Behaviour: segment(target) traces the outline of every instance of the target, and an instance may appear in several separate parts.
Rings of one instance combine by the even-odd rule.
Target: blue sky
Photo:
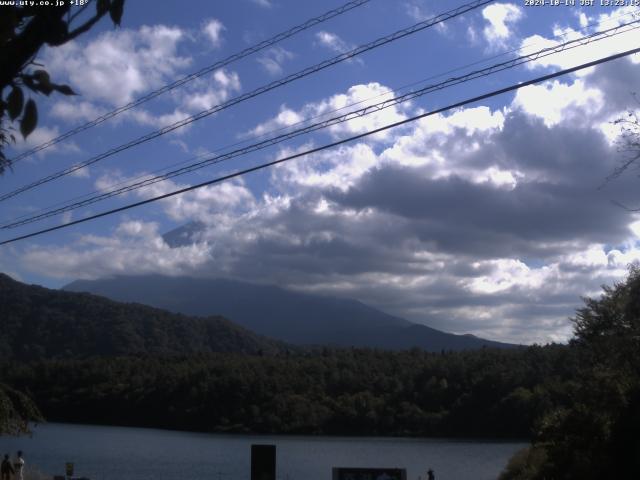
[[[637,178],[631,173],[601,187],[605,178],[624,158],[615,145],[618,132],[611,122],[637,106],[629,92],[638,91],[640,57],[636,55],[423,120],[274,168],[122,213],[0,248],[0,270],[24,281],[56,288],[75,279],[144,272],[172,275],[222,276],[359,299],[389,312],[442,330],[526,343],[567,340],[572,327],[567,319],[580,305],[580,295],[598,295],[599,285],[623,278],[628,264],[638,258],[639,217],[614,204],[638,205]],[[2,223],[84,194],[136,178],[211,151],[226,151],[236,142],[254,143],[256,137],[316,116],[327,119],[336,108],[343,112],[406,92],[409,84],[418,87],[639,18],[632,7],[528,6],[523,2],[492,2],[476,10],[267,93],[0,203]],[[40,126],[28,139],[7,150],[10,157],[138,97],[342,4],[336,1],[240,0],[233,2],[157,2],[127,1],[121,29],[105,20],[70,44],[42,51],[39,57],[57,83],[68,83],[80,96],[39,98]],[[4,193],[345,51],[458,6],[463,2],[414,0],[373,0],[358,8],[203,77],[20,162],[0,179]],[[640,46],[637,29],[595,43],[432,94],[354,121],[41,222],[1,232],[2,239],[66,222],[336,140],[562,68]],[[180,245],[169,245],[161,235],[197,221]]]

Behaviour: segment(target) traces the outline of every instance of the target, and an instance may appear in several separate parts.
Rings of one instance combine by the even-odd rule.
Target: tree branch
[[[79,27],[73,31],[68,33],[63,43],[65,43],[73,39],[79,35],[86,32],[108,12],[105,12],[101,14],[96,13],[93,18],[92,18]]]

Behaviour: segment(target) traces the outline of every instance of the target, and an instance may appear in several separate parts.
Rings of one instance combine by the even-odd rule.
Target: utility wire
[[[150,178],[151,175],[156,175],[211,155],[235,147],[248,144],[252,137],[254,140],[265,139],[275,133],[292,130],[296,127],[303,125],[320,118],[327,117],[331,114],[365,103],[392,93],[396,94],[405,90],[433,79],[441,78],[453,73],[478,65],[484,64],[490,61],[513,53],[532,48],[541,43],[534,42],[473,62],[453,68],[448,70],[396,88],[387,90],[377,95],[309,117],[289,125],[276,128],[262,134],[254,135],[249,139],[239,141],[201,153],[196,156],[180,161],[150,172],[116,182],[108,187],[83,194],[64,201],[58,202],[48,207],[39,209],[36,213],[27,213],[14,218],[11,222],[16,222],[51,211],[57,207],[66,206],[73,202],[79,202],[80,200],[105,193],[110,188],[119,187],[128,183]],[[581,27],[577,31],[586,32],[595,26],[601,26],[631,15],[634,19],[639,17],[640,9],[609,18],[605,21],[594,22]],[[568,36],[570,32],[564,32],[554,36],[551,40],[558,40]],[[630,22],[626,24],[619,24],[620,28],[634,22]],[[6,225],[0,228],[9,227]]]
[[[332,58],[270,83],[189,117],[104,152],[85,161],[44,177],[36,181],[4,194],[0,195],[0,201],[6,200],[24,192],[67,175],[123,151],[161,136],[244,101],[252,98],[352,58],[365,52],[379,47],[456,17],[494,1],[495,0],[476,0],[411,26],[375,40]]]
[[[124,112],[134,108],[150,100],[211,72],[222,68],[241,59],[258,52],[317,25],[365,4],[371,0],[352,0],[342,6],[310,19],[303,23],[250,47],[192,73],[132,101],[62,134],[29,150],[24,152],[9,160],[9,166],[77,134],[100,124]]]
[[[554,47],[550,47],[456,77],[450,78],[446,81],[424,87],[384,101],[303,127],[224,154],[214,156],[192,164],[153,177],[145,176],[140,180],[67,205],[11,222],[0,226],[0,229],[15,228],[96,203],[103,200],[152,185],[215,164],[269,147],[299,136],[323,129],[374,113],[390,107],[398,105],[433,92],[493,74],[552,55],[573,49],[640,28],[639,19],[576,39],[571,40]]]
[[[468,63],[392,89],[388,89],[376,95],[308,117],[292,124],[272,129],[261,134],[251,135],[249,138],[209,150],[189,158],[132,178],[120,180],[104,188],[91,191],[37,210],[36,213],[27,213],[16,217],[10,222],[17,222],[41,213],[50,211],[60,206],[65,206],[70,204],[95,195],[104,193],[109,188],[119,187],[130,182],[135,182],[203,158],[225,150],[247,144],[252,140],[266,139],[272,134],[293,129],[317,119],[329,116],[329,115],[373,100],[391,94],[396,94],[427,81],[445,77],[447,75],[464,70],[477,65],[485,64],[492,60],[507,56],[512,53],[518,52],[535,47],[542,42],[533,42],[472,62]],[[635,10],[610,17],[606,20],[590,23],[577,29],[576,32],[586,32],[593,27],[605,25],[629,16],[637,19],[640,10]],[[550,40],[557,41],[568,36],[570,32],[565,32],[554,35]]]
[[[403,125],[416,121],[420,119],[473,103],[538,83],[562,76],[580,70],[625,57],[640,52],[640,48],[636,48],[605,57],[573,67],[535,78],[531,80],[510,85],[510,86],[477,96],[437,109],[427,112],[356,135],[341,140],[265,163],[197,184],[137,202],[96,214],[64,224],[51,227],[2,241],[0,245],[3,245],[30,238],[117,213],[211,185],[219,183],[292,160],[298,158],[325,150]]]
[[[265,139],[276,133],[290,130],[320,118],[327,117],[331,114],[359,105],[390,94],[396,94],[430,80],[442,78],[453,73],[461,71],[477,65],[485,64],[496,59],[537,46],[542,42],[533,42],[516,48],[504,51],[498,54],[456,67],[434,75],[392,89],[388,89],[376,95],[305,118],[292,124],[276,128],[260,134],[252,135],[248,138],[210,150],[189,158],[132,178],[120,180],[107,187],[88,192],[37,210],[36,213],[27,213],[16,217],[10,222],[15,222],[52,210],[57,207],[68,205],[72,202],[78,202],[83,199],[104,193],[110,188],[119,187],[128,183],[142,180],[169,170],[226,150],[235,147],[248,144],[252,140]],[[595,26],[600,26],[630,15],[637,19],[640,9],[611,17],[606,20],[590,23],[576,30],[576,32],[586,32]],[[554,36],[551,40],[558,40],[568,36],[570,32],[564,32]]]

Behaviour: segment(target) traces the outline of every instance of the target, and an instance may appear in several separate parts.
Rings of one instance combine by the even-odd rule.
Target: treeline
[[[566,401],[566,386],[576,372],[577,360],[572,349],[561,345],[513,350],[485,350],[434,354],[419,350],[392,352],[362,349],[322,351],[296,355],[252,356],[236,354],[207,354],[184,357],[130,357],[40,361],[33,363],[4,363],[0,368],[0,378],[30,395],[48,420],[153,427],[215,432],[305,433],[322,434],[511,437],[531,437],[538,418],[552,407]]]

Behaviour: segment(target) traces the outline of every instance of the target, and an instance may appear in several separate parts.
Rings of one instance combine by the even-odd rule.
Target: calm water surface
[[[0,437],[0,453],[13,453],[20,448],[24,451],[27,465],[37,465],[41,471],[52,474],[64,474],[64,462],[75,462],[75,474],[95,480],[171,480],[178,479],[201,480],[250,480],[250,445],[256,443],[274,443],[277,447],[277,476],[283,480],[331,480],[331,466],[354,467],[399,467],[407,469],[407,480],[424,479],[427,468],[434,468],[437,480],[484,480],[495,479],[513,453],[526,445],[521,443],[462,441],[439,439],[373,438],[284,436],[220,435],[135,428],[73,425],[53,423],[37,426],[32,437]]]

